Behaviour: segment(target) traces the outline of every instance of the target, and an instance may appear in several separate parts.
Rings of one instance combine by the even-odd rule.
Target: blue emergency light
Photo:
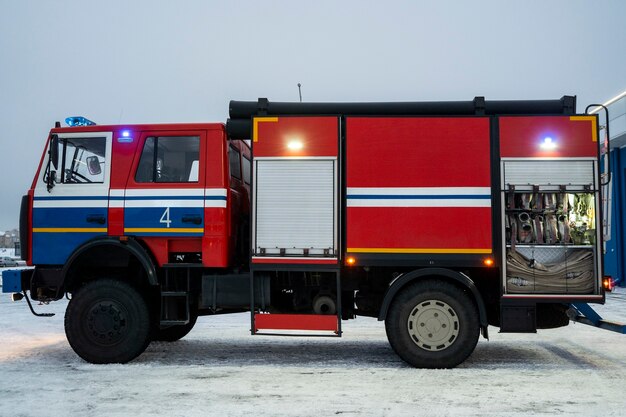
[[[133,142],[133,138],[129,130],[123,130],[117,140],[120,143],[131,143]]]
[[[66,117],[65,122],[68,126],[72,127],[83,126],[89,126],[96,125],[96,123],[84,117],[80,116],[76,116],[72,117]]]

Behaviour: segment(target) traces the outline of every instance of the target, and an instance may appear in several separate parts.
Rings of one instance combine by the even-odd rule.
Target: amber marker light
[[[483,264],[488,267],[492,267],[494,264],[494,260],[491,258],[487,258],[483,260]]]
[[[607,276],[603,278],[603,286],[606,291],[610,292],[613,290],[614,286],[614,282],[612,278]]]
[[[355,265],[356,261],[356,259],[354,257],[350,256],[346,258],[346,263],[348,266],[352,266]]]

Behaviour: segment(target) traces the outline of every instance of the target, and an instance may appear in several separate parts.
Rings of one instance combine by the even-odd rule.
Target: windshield
[[[88,183],[104,183],[104,168],[106,161],[106,137],[89,137],[87,138],[60,138],[58,142],[60,161],[59,171],[55,178],[55,183],[73,184]]]

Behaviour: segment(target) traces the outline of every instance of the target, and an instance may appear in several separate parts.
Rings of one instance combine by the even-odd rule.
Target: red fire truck
[[[342,335],[341,321],[365,315],[384,321],[390,344],[401,358],[416,367],[454,367],[472,354],[480,334],[487,338],[488,325],[498,326],[502,332],[528,332],[567,325],[570,318],[609,326],[586,313],[587,303],[603,303],[600,143],[597,115],[576,114],[575,97],[565,96],[559,100],[513,101],[421,102],[399,103],[279,103],[261,99],[249,102],[232,101],[227,124],[95,125],[81,118],[69,119],[70,126],[53,128],[32,185],[22,201],[20,227],[23,258],[34,268],[3,273],[3,291],[16,293],[14,298],[47,302],[70,297],[64,322],[68,341],[78,355],[92,363],[127,362],[140,355],[151,341],[176,341],[189,333],[199,316],[250,311],[252,335],[285,334]]]

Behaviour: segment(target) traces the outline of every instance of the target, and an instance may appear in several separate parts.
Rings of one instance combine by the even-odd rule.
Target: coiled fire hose
[[[518,243],[531,243],[533,239],[533,234],[532,232],[533,228],[531,222],[531,218],[529,213],[523,212],[518,214],[518,218],[517,219],[519,224],[518,227]]]
[[[533,220],[534,232],[535,239],[536,243],[540,244],[544,243],[544,221],[543,216],[539,215],[535,215]]]
[[[592,251],[582,249],[568,252],[566,260],[558,262],[541,264],[534,259],[529,259],[513,249],[507,255],[507,290],[511,292],[524,293],[533,292],[556,293],[591,293],[594,288],[593,272],[594,268]]]

